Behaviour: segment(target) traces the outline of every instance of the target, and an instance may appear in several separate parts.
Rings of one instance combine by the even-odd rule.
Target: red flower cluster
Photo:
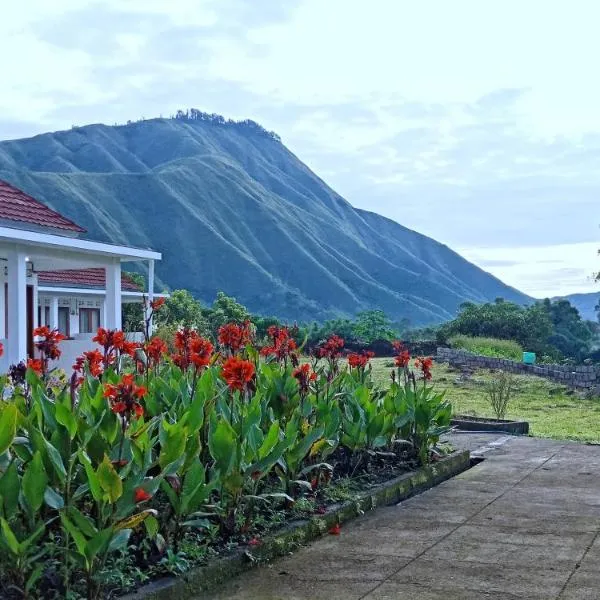
[[[344,346],[344,339],[336,335],[332,335],[329,339],[320,345],[317,350],[317,355],[322,358],[336,359],[341,356],[341,352]]]
[[[254,364],[251,362],[234,356],[227,359],[223,365],[221,375],[231,390],[235,390],[244,391],[254,376],[255,370]]]
[[[147,391],[144,386],[138,386],[135,382],[133,374],[127,374],[122,376],[121,380],[117,385],[109,384],[104,385],[104,397],[110,400],[112,411],[122,416],[125,422],[129,422],[132,417],[135,418],[143,416],[144,412],[143,408],[139,401],[146,395]]]
[[[371,351],[362,351],[360,354],[356,353],[352,353],[348,355],[348,363],[351,368],[365,369],[371,358],[375,357],[375,353]]]
[[[275,356],[278,361],[286,361],[297,348],[295,340],[291,338],[287,327],[281,327],[273,325],[267,329],[267,335],[272,339],[272,344],[264,347],[260,350],[263,356]]]
[[[305,363],[297,368],[292,372],[292,376],[297,379],[300,392],[303,396],[307,394],[309,390],[310,382],[315,381],[317,378],[317,374],[313,371],[308,363]]]
[[[144,348],[148,362],[148,367],[156,366],[160,363],[162,356],[168,353],[168,348],[165,341],[158,337],[154,337],[145,343]]]
[[[429,357],[425,358],[426,357],[420,357],[415,360],[415,368],[419,369],[422,373],[424,380],[431,380],[432,376],[431,369],[433,365],[433,358]]]
[[[98,350],[94,350],[85,352],[77,358],[75,364],[73,365],[73,369],[78,372],[83,373],[85,364],[87,363],[89,372],[93,377],[99,377],[103,371],[103,354]]]
[[[184,370],[188,369],[190,365],[194,365],[197,370],[205,367],[209,365],[212,357],[213,349],[213,344],[208,340],[199,336],[197,332],[188,328],[184,328],[176,333],[175,339],[175,343],[178,353],[173,356],[173,360],[177,366]]]
[[[92,340],[104,348],[103,362],[105,368],[115,360],[119,355],[126,354],[133,357],[137,348],[137,344],[127,340],[124,332],[119,330],[108,330],[101,327],[97,330],[96,336]]]
[[[44,365],[42,359],[31,359],[31,358],[27,360],[27,368],[33,370],[38,376],[42,376],[44,372]]]
[[[148,500],[152,497],[150,493],[140,487],[139,487],[134,490],[134,501],[136,504],[139,503],[144,502]]]
[[[44,360],[57,360],[61,355],[61,351],[58,347],[58,344],[63,340],[67,338],[56,329],[51,329],[46,326],[42,326],[34,329],[33,334],[34,337],[41,338],[35,344],[36,348],[40,351]]]
[[[396,366],[402,368],[406,368],[410,361],[411,356],[409,351],[404,348],[403,344],[399,341],[394,341],[392,344],[394,351],[396,355],[395,362]]]
[[[150,302],[150,306],[152,310],[152,311],[156,311],[160,309],[165,303],[166,299],[163,297],[159,297]]]
[[[251,324],[248,320],[239,325],[234,323],[229,323],[220,327],[218,333],[218,343],[224,348],[234,354],[252,342],[252,335]]]

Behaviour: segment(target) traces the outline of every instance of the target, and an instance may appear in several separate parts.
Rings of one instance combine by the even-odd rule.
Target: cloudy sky
[[[235,118],[252,118],[281,135],[284,143],[352,204],[381,213],[443,242],[511,284],[535,296],[599,290],[590,277],[599,266],[600,229],[600,86],[598,82],[598,6],[594,0],[515,1],[487,2],[476,0],[235,0],[11,0],[3,4],[0,25],[0,140],[96,122],[110,123],[174,113],[175,109],[189,106]]]

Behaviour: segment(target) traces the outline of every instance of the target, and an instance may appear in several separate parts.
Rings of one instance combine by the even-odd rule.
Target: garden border
[[[357,495],[355,499],[341,503],[331,505],[323,515],[315,515],[309,519],[294,521],[282,529],[262,539],[260,545],[251,550],[246,547],[237,549],[230,555],[212,560],[207,565],[196,567],[186,573],[176,577],[163,578],[145,585],[132,592],[120,597],[123,600],[173,600],[173,598],[185,598],[209,591],[233,577],[257,565],[287,554],[301,545],[326,534],[333,525],[349,521],[380,506],[387,506],[399,502],[428,489],[470,468],[470,452],[466,450],[455,452],[433,464],[402,475]]]
[[[451,420],[451,426],[461,431],[482,432],[496,432],[507,433],[513,435],[529,435],[529,422],[525,421],[502,420],[491,418],[485,418],[466,415],[456,415]]]

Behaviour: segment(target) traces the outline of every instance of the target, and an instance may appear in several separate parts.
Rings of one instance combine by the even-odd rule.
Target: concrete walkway
[[[313,600],[379,600],[399,598],[425,600],[499,600],[522,599],[599,600],[600,594],[600,447],[539,439],[473,434],[455,434],[452,439],[456,447],[469,447],[474,454],[486,458],[481,464],[433,489],[393,507],[382,508],[343,527],[341,536],[327,536],[285,558],[255,570],[232,581],[210,598],[216,599]]]

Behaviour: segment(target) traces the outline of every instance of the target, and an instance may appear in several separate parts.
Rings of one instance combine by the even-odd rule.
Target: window
[[[79,308],[79,329],[80,333],[95,333],[99,327],[100,315],[99,309],[95,308]]]
[[[70,311],[68,307],[58,307],[58,329],[64,336],[70,337]]]
[[[49,326],[50,322],[50,306],[38,306],[38,323],[41,327],[41,325],[45,325]]]

